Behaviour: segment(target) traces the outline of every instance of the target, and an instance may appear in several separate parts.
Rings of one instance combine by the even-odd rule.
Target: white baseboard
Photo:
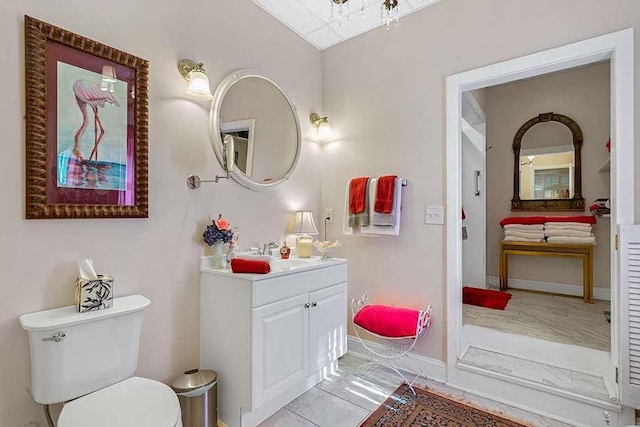
[[[415,352],[411,354],[411,358],[423,371],[428,378],[429,379],[444,383],[446,382],[446,364],[441,361],[417,354]],[[367,359],[371,358],[371,354],[356,337],[348,336],[347,340],[348,349],[348,353]],[[414,373],[415,368],[404,360],[399,363],[399,367],[403,370]],[[376,350],[385,348],[382,344],[365,340],[366,345]]]
[[[575,296],[583,296],[583,287],[579,285],[566,284],[519,279],[509,278],[509,284],[512,288],[544,292]],[[611,299],[611,290],[608,288],[593,287],[593,297],[596,299],[610,301]],[[499,286],[499,278],[496,276],[487,276],[487,284],[494,286]]]

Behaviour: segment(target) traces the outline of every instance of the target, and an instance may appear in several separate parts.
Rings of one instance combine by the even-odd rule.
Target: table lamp
[[[312,211],[297,211],[295,214],[295,218],[291,233],[297,235],[296,242],[296,251],[298,257],[307,258],[311,256],[312,252],[312,237],[309,235],[315,235],[319,234],[314,222]]]

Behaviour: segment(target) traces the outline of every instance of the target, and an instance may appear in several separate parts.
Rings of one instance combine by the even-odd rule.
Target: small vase
[[[213,268],[218,269],[222,269],[226,268],[226,257],[223,251],[223,241],[216,241],[213,246],[213,253],[214,251],[213,260]]]

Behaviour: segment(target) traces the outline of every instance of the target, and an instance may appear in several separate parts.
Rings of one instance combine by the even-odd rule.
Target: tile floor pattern
[[[481,368],[509,376],[523,379],[540,384],[609,402],[610,397],[603,377],[553,366],[474,347],[470,347],[461,360],[464,364]]]
[[[499,310],[463,304],[463,323],[486,327],[504,332],[530,336],[551,341],[582,346],[606,351],[610,351],[610,325],[607,321],[604,312],[610,310],[610,301],[594,300],[594,304],[587,304],[580,298],[531,292],[514,289],[508,289],[512,296],[505,310]]]
[[[258,426],[261,427],[356,427],[368,417],[401,383],[399,377],[389,369],[373,364],[365,364],[367,360],[348,354],[340,359],[337,371],[328,375],[326,379],[293,401]],[[492,411],[500,411],[509,417],[540,427],[566,427],[570,425],[464,392],[434,381],[419,379],[416,384],[422,387],[446,393],[467,402]]]

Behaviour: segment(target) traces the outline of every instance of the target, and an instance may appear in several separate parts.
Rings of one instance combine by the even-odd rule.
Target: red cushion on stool
[[[416,334],[417,325],[419,314],[419,310],[375,305],[369,305],[362,308],[356,315],[354,319],[354,323],[368,331],[384,337],[396,338],[403,337],[414,337]]]

